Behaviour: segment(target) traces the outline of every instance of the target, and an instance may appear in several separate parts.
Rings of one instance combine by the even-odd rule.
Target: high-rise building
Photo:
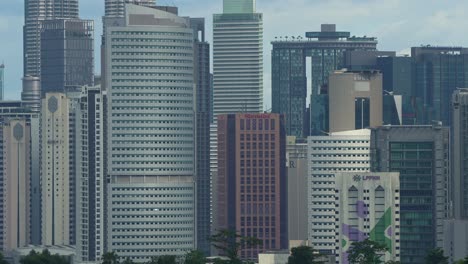
[[[25,121],[24,132],[24,136],[29,135],[29,142],[24,142],[28,147],[23,149],[28,153],[27,159],[29,159],[28,168],[23,169],[30,171],[28,176],[29,182],[28,190],[21,195],[29,196],[29,217],[30,221],[27,227],[29,231],[28,240],[30,244],[38,245],[41,244],[41,222],[36,220],[41,218],[41,197],[40,174],[40,125],[39,114],[30,110],[26,103],[19,101],[2,101],[0,104],[0,122],[11,129],[11,122],[16,121],[20,122]],[[10,159],[10,154],[6,151],[0,151],[0,164],[5,164],[2,169],[16,165],[9,164],[10,161],[16,161],[19,159]],[[0,186],[0,196],[4,198],[0,202],[8,203],[9,198],[3,195],[3,187]],[[6,139],[0,142],[0,146],[11,144],[11,142]],[[0,178],[4,179],[9,175],[3,174],[6,172],[0,170]],[[0,221],[0,229],[4,230],[5,226]],[[6,231],[0,231],[1,236]],[[7,213],[8,211],[3,210],[2,213]],[[11,193],[11,190],[4,193]],[[0,219],[4,219],[2,214]],[[22,157],[27,158],[24,154]],[[12,139],[10,136],[8,139]]]
[[[308,227],[308,237],[312,247],[324,255],[330,255],[335,256],[335,245],[336,241],[335,228],[335,172],[343,172],[364,173],[370,171],[370,130],[356,130],[343,132],[333,133],[328,136],[316,136],[308,137]]]
[[[25,107],[29,108],[32,112],[39,113],[40,113],[41,109],[41,86],[40,77],[27,76],[22,78],[22,89],[21,98],[22,102],[24,102]]]
[[[424,263],[428,251],[437,247],[443,247],[444,228],[443,224],[448,215],[449,202],[448,183],[450,167],[449,162],[449,129],[436,124],[432,126],[387,126],[373,129],[371,137],[372,171],[387,172],[400,172],[400,215],[401,233],[400,238],[402,263]]]
[[[242,112],[257,113],[263,111],[263,15],[256,12],[254,0],[223,0],[223,14],[214,14],[213,19],[213,110],[215,115]]]
[[[376,68],[382,72],[383,88],[385,93],[396,96],[401,96],[402,104],[402,125],[415,125],[417,116],[417,108],[414,106],[421,104],[415,100],[419,100],[415,95],[413,87],[413,65],[412,58],[408,56],[402,57],[394,57],[389,56],[385,57],[381,57],[377,58],[377,66]],[[385,124],[389,124],[386,121]]]
[[[151,7],[156,5],[155,0],[105,0],[105,16],[108,17],[124,17],[125,15],[125,5],[128,4],[132,4]]]
[[[468,89],[458,89],[453,95],[452,101],[453,121],[453,128],[452,167],[453,181],[451,184],[451,193],[453,204],[453,217],[457,219],[463,219],[468,220],[468,139]]]
[[[105,79],[107,96],[106,104],[107,172],[107,252],[114,251],[124,259],[128,257],[135,261],[141,262],[148,261],[151,257],[161,255],[182,255],[195,248],[195,170],[195,116],[194,39],[190,19],[157,9],[135,5],[126,5],[125,18],[108,19],[105,32],[106,72],[102,73]]]
[[[345,52],[352,50],[363,50],[374,51],[378,48],[376,38],[360,37],[351,37],[350,32],[337,32],[335,25],[324,24],[320,32],[306,32],[306,38],[289,36],[276,38],[272,43],[273,47],[272,54],[272,112],[286,114],[288,135],[292,135],[305,138],[309,135],[320,135],[327,131],[328,111],[327,87],[329,74],[344,67],[345,63]],[[306,102],[309,85],[311,96],[311,117],[306,116]],[[303,125],[310,123],[310,128]],[[310,122],[306,120],[310,118]]]
[[[210,125],[212,121],[212,92],[210,68],[210,44],[205,41],[205,18],[191,18],[190,22],[194,32],[194,41],[195,45],[194,54],[195,79],[196,87],[196,147],[197,157],[196,164],[197,208],[197,248],[205,253],[209,257],[211,245],[207,238],[211,236],[211,224],[212,220],[211,207],[211,195],[210,156]]]
[[[345,71],[336,71],[329,76],[329,128],[330,132],[351,131],[349,130],[363,129],[371,127],[375,127],[383,125],[383,103],[382,80],[382,74],[374,71],[353,72]]]
[[[104,242],[105,238],[104,227],[105,223],[104,206],[105,180],[103,167],[104,161],[104,148],[103,143],[104,139],[103,128],[103,97],[100,92],[100,87],[85,87],[82,88],[78,101],[79,107],[73,109],[76,122],[76,165],[76,199],[76,243],[77,257],[79,261],[87,262],[98,261],[104,253]]]
[[[3,101],[4,99],[4,93],[5,85],[4,74],[5,66],[6,65],[2,64],[0,66],[0,101]]]
[[[347,173],[335,173],[336,223],[336,263],[344,264],[348,264],[348,251],[352,246],[352,242],[358,242],[368,239],[376,242],[387,247],[380,257],[381,261],[400,261],[400,188],[399,173],[392,172],[386,173],[365,173],[347,172]]]
[[[23,30],[24,39],[23,41],[24,71],[24,76],[31,76],[40,77],[41,73],[41,31],[42,23],[46,20],[60,18],[78,18],[78,14],[79,10],[78,5],[78,0],[25,0],[25,24]]]
[[[417,111],[422,113],[417,119],[417,124],[424,125],[431,125],[433,121],[441,121],[444,126],[451,126],[452,119],[451,114],[451,101],[452,95],[458,87],[468,87],[468,56],[468,48],[454,47],[438,47],[424,46],[422,47],[413,47],[411,53],[414,65],[414,83],[415,95],[418,99]]]
[[[51,92],[60,92],[79,91],[82,86],[87,85],[93,85],[94,79],[94,23],[92,20],[70,19],[55,19],[43,21],[41,28],[41,87],[42,95]]]
[[[216,181],[217,196],[216,221],[218,230],[226,229],[238,231],[242,236],[253,236],[263,241],[262,245],[252,249],[245,249],[240,252],[240,258],[254,260],[258,258],[258,254],[266,251],[288,249],[287,199],[286,138],[284,123],[284,116],[277,114],[230,114],[218,116],[218,175]]]
[[[10,118],[2,116],[0,127],[1,144],[0,182],[3,182],[0,186],[0,247],[2,252],[9,254],[15,249],[27,246],[31,243],[31,182],[31,126],[31,122],[25,118]]]
[[[70,139],[69,100],[65,94],[57,93],[48,93],[42,101],[41,124],[41,181],[42,191],[41,203],[42,217],[41,224],[43,245],[69,245],[73,242],[70,239],[70,153]]]
[[[300,243],[308,240],[308,224],[307,217],[308,213],[307,192],[307,177],[307,154],[308,146],[306,141],[302,139],[297,139],[293,136],[289,136],[287,139],[287,152],[286,157],[288,184],[288,241],[296,241]]]

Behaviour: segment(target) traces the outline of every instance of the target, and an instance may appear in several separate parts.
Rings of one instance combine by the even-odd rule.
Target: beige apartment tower
[[[69,100],[63,93],[48,93],[42,101],[41,126],[42,124],[41,145],[41,168],[42,202],[42,245],[68,245],[71,243],[69,234],[70,230],[69,222],[70,218],[69,209],[70,202],[69,153]]]
[[[1,186],[2,201],[1,202],[2,217],[1,222],[1,250],[7,254],[15,249],[29,245],[30,229],[29,231],[30,221],[30,159],[30,126],[25,119],[13,119],[9,120],[5,118],[1,124],[2,134],[3,157],[2,172],[3,186]]]
[[[329,76],[329,121],[330,133],[377,127],[383,125],[383,99],[382,74],[377,71],[366,71],[354,72],[343,70],[336,71]]]

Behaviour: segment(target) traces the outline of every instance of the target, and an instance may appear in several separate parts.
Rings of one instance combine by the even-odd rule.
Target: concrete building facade
[[[242,250],[239,255],[243,259],[256,260],[261,252],[284,249],[288,249],[287,200],[286,149],[286,139],[283,116],[276,114],[232,114],[218,116],[218,175],[216,184],[217,218],[217,230],[227,229],[238,231],[240,235],[257,237],[263,244],[255,248]]]
[[[307,159],[307,154],[308,146],[306,140],[298,139],[292,136],[287,136],[287,150],[286,157],[288,184],[288,241],[307,241],[308,239],[307,233],[308,227],[307,214],[308,210],[307,195],[307,184],[308,180],[307,171],[308,164]]]
[[[383,125],[383,102],[382,79],[382,74],[374,71],[356,72],[340,71],[336,71],[329,76],[329,127],[331,133],[336,132],[376,127]]]
[[[400,209],[401,237],[400,241],[401,247],[401,263],[425,263],[425,258],[429,250],[439,247],[443,248],[444,226],[444,221],[449,215],[449,194],[448,190],[450,173],[449,152],[449,129],[436,124],[432,126],[388,126],[372,129],[371,143],[372,171],[385,172],[400,172]]]
[[[157,9],[135,5],[126,5],[125,17],[106,21],[105,44],[106,71],[104,75],[107,95],[106,105],[107,127],[107,179],[109,183],[107,187],[107,252],[114,251],[124,259],[128,257],[137,262],[144,262],[157,255],[182,255],[196,247],[195,222],[195,132],[195,116],[194,39],[190,19]]]
[[[8,255],[15,249],[29,245],[31,242],[31,160],[31,122],[25,118],[2,118],[1,129],[1,143],[2,151],[1,155],[2,159],[1,168],[1,180],[0,192],[1,196],[0,203],[0,222],[0,247],[2,251]]]
[[[213,19],[213,108],[215,116],[221,114],[244,112],[249,113],[257,113],[263,111],[263,15],[260,13],[256,13],[255,1],[251,0],[223,0],[223,14],[214,14]]]
[[[70,103],[65,94],[59,93],[48,93],[42,101],[41,122],[41,196],[41,209],[42,213],[41,226],[41,239],[43,245],[70,245],[70,175],[70,138],[69,107]]]
[[[335,256],[335,246],[336,242],[335,225],[335,172],[342,172],[365,173],[370,171],[370,130],[358,130],[335,133],[328,136],[313,136],[308,138],[308,199],[308,238],[311,246],[322,254]]]
[[[76,226],[76,254],[77,260],[82,262],[99,261],[101,257],[105,252],[104,247],[105,235],[104,231],[105,221],[105,211],[104,209],[106,180],[104,176],[104,132],[103,97],[100,92],[100,87],[90,87],[84,86],[78,99],[79,107],[74,109],[74,113],[76,125],[76,167],[75,198],[76,202],[75,206]]]
[[[349,172],[335,174],[336,221],[336,246],[337,250],[336,255],[336,263],[344,264],[348,264],[348,252],[353,242],[358,242],[367,239],[374,241],[386,246],[388,248],[381,257],[382,261],[400,261],[400,190],[399,173],[359,173]]]

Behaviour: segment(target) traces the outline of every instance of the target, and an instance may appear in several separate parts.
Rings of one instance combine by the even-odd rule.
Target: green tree
[[[229,261],[223,261],[218,263],[239,264],[243,264],[239,257],[239,253],[241,250],[254,248],[262,244],[262,241],[257,238],[253,237],[248,237],[237,234],[237,232],[233,230],[224,229],[219,231],[215,234],[208,238],[212,245],[228,258],[229,258]]]
[[[464,258],[466,259],[460,260],[455,262],[454,264],[468,264],[468,257]]]
[[[51,255],[51,253],[47,250],[43,250],[41,254],[33,250],[26,256],[21,258],[20,263],[23,264],[69,264],[70,262],[66,257],[58,255],[59,254]]]
[[[387,250],[385,246],[380,244],[377,242],[367,239],[361,242],[353,242],[348,252],[349,253],[348,260],[351,264],[379,264],[384,263],[380,259],[380,254],[384,253]]]
[[[177,264],[177,258],[176,256],[168,255],[164,255],[162,256],[156,256],[152,257],[150,262],[147,264]]]
[[[135,264],[135,262],[134,262],[129,258],[128,258],[121,263],[122,264]]]
[[[321,256],[319,255],[314,253],[314,251],[312,247],[304,246],[298,246],[300,247],[292,248],[291,251],[291,255],[288,259],[288,264],[321,264],[324,262],[317,261],[317,258]]]
[[[118,255],[114,252],[106,252],[102,257],[102,264],[119,264],[119,259]]]
[[[201,251],[195,250],[193,251],[191,251],[186,254],[184,260],[184,264],[204,264],[206,263],[206,259],[204,255]]]
[[[9,264],[5,259],[3,254],[0,252],[0,264]]]
[[[438,248],[437,248],[430,251],[429,252],[425,260],[427,264],[448,264],[448,257],[444,256],[444,252],[442,249]]]

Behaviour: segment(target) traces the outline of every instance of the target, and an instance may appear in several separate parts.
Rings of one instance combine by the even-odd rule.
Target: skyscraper
[[[216,196],[217,206],[216,210],[217,230],[225,229],[238,231],[242,236],[252,236],[262,240],[263,244],[255,248],[242,250],[240,254],[240,258],[254,260],[258,258],[258,253],[274,250],[288,249],[287,200],[286,137],[283,116],[278,114],[255,114],[231,114],[218,116],[218,176],[216,181],[217,197]]]
[[[456,219],[461,219],[468,220],[468,139],[468,89],[458,89],[453,95],[452,101],[453,121],[453,144],[452,165],[453,181],[451,184],[451,189],[453,204],[453,217]]]
[[[357,50],[375,51],[377,47],[377,39],[367,37],[351,37],[350,32],[337,32],[335,24],[323,24],[320,32],[307,32],[305,38],[300,37],[281,37],[272,42],[273,47],[272,54],[272,112],[286,114],[287,134],[305,138],[309,135],[320,135],[328,131],[328,108],[327,87],[329,74],[344,67],[346,51]],[[307,88],[311,85],[311,117],[306,116],[306,101],[308,93]],[[310,123],[310,128],[304,126]]]
[[[58,92],[79,91],[82,86],[86,85],[91,86],[94,80],[94,23],[92,20],[70,19],[55,19],[43,21],[41,29],[41,89],[42,95],[49,92]]]
[[[263,111],[263,15],[260,13],[256,13],[254,0],[223,0],[223,13],[213,15],[213,107],[214,115],[243,112],[257,113]]]
[[[355,131],[349,131],[333,133],[328,136],[314,136],[308,137],[308,218],[309,225],[308,237],[312,247],[324,255],[335,256],[335,245],[336,241],[335,228],[335,172],[345,172],[364,173],[370,171],[370,130],[357,130]]]
[[[23,30],[23,38],[24,76],[31,76],[40,77],[41,45],[41,31],[42,23],[46,20],[58,18],[78,18],[78,14],[79,10],[78,5],[78,0],[25,0],[25,24]]]
[[[352,72],[343,70],[341,71],[336,71],[329,76],[329,132],[349,131],[359,129],[363,129],[371,127],[375,127],[383,125],[383,103],[382,80],[382,74],[375,71],[368,71]]]
[[[415,94],[418,99],[417,112],[421,112],[421,115],[417,116],[417,124],[422,125],[431,125],[433,121],[441,121],[444,126],[451,126],[452,122],[451,112],[451,101],[452,95],[458,87],[468,87],[468,48],[456,47],[440,47],[424,46],[422,47],[412,47],[411,52],[414,65],[414,81]]]
[[[100,93],[100,87],[86,87],[82,87],[81,93],[78,99],[79,107],[74,109],[74,114],[76,122],[76,147],[77,151],[76,162],[76,238],[77,259],[84,262],[93,261],[98,261],[104,253],[104,241],[105,237],[104,230],[105,221],[104,208],[105,180],[103,166],[105,162],[104,157],[104,150],[103,143],[104,139],[103,130],[103,97]]]
[[[205,18],[191,18],[190,22],[194,32],[194,40],[195,44],[194,59],[196,90],[196,124],[197,128],[196,133],[196,145],[197,159],[196,163],[197,169],[196,177],[197,193],[197,245],[198,249],[203,251],[207,256],[211,255],[210,252],[211,245],[207,238],[211,235],[211,224],[212,220],[211,211],[211,196],[210,157],[210,125],[212,121],[212,104],[211,100],[213,92],[211,84],[210,63],[210,44],[205,41]]]
[[[105,0],[105,16],[108,17],[124,17],[125,15],[125,5],[128,4],[132,4],[152,7],[150,6],[155,6],[156,2],[155,0]]]
[[[195,138],[194,43],[193,30],[190,25],[190,19],[157,9],[134,5],[126,5],[126,17],[106,20],[105,43],[106,72],[102,75],[105,79],[107,95],[107,149],[108,205],[107,226],[108,232],[107,251],[114,251],[123,258],[130,258],[138,262],[148,261],[152,256],[163,255],[182,255],[195,248],[195,165]]]
[[[2,184],[0,188],[0,247],[2,251],[7,254],[11,253],[14,249],[27,246],[31,243],[31,193],[31,165],[31,125],[29,120],[25,118],[2,118],[1,123],[1,144],[1,164],[0,177]]]
[[[400,215],[401,233],[400,237],[401,251],[401,263],[409,263],[422,264],[429,250],[438,247],[443,247],[444,228],[443,223],[447,217],[449,205],[447,188],[449,176],[449,129],[436,124],[432,126],[386,126],[372,130],[371,143],[372,171],[385,172],[400,172]]]
[[[342,172],[340,173],[335,173],[335,203],[336,207],[335,211],[336,219],[336,263],[345,264],[349,264],[348,257],[348,250],[353,247],[352,242],[358,242],[368,239],[385,246],[386,248],[379,256],[381,261],[400,261],[400,188],[399,173],[392,172],[382,173],[370,173]]]
[[[4,81],[5,83],[4,78],[4,72],[5,66],[6,65],[2,64],[0,66],[0,101],[4,100],[4,88],[5,90],[4,84],[5,86]]]
[[[41,200],[42,218],[41,222],[42,226],[42,244],[47,245],[70,245],[72,241],[70,241],[70,158],[70,144],[69,101],[65,94],[57,93],[48,93],[43,100],[41,116],[41,176],[42,196]]]

